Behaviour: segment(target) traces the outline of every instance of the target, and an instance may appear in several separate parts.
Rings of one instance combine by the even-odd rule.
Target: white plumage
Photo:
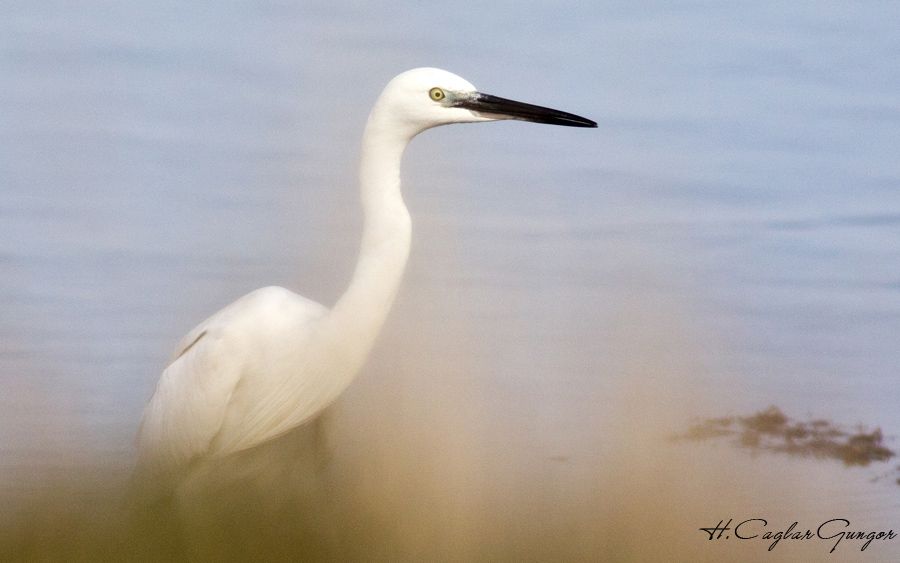
[[[170,365],[164,371],[143,418],[138,440],[139,468],[146,475],[173,475],[199,459],[226,455],[263,443],[313,418],[340,395],[364,363],[396,295],[410,249],[410,218],[400,193],[400,163],[406,145],[419,132],[441,124],[512,119],[594,128],[595,122],[571,114],[479,93],[471,84],[456,75],[438,69],[422,68],[400,74],[387,85],[369,116],[362,143],[360,170],[361,197],[365,221],[358,263],[348,289],[331,310],[281,287],[266,287],[247,294],[198,325],[181,341]]]

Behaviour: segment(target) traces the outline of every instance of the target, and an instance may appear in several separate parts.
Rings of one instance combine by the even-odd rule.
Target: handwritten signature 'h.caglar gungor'
[[[698,530],[708,533],[708,540],[730,539],[733,535],[738,540],[749,540],[756,539],[771,542],[768,547],[768,551],[772,551],[781,540],[795,540],[800,541],[817,539],[834,541],[829,553],[833,553],[843,540],[850,540],[861,541],[860,551],[865,551],[874,540],[886,541],[895,539],[899,535],[892,530],[882,531],[872,531],[848,530],[851,524],[849,520],[842,518],[834,518],[823,522],[817,527],[815,533],[810,529],[802,531],[796,529],[799,523],[795,521],[787,529],[776,531],[766,530],[768,523],[764,518],[751,518],[743,521],[732,527],[733,519],[722,520],[714,527],[702,528]]]

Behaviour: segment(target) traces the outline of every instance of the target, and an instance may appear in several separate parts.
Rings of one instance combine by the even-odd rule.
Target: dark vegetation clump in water
[[[884,445],[884,437],[880,428],[869,431],[861,427],[854,432],[849,432],[830,421],[822,419],[799,421],[791,419],[774,405],[752,415],[743,417],[737,416],[706,419],[693,425],[684,433],[675,436],[675,440],[699,441],[720,438],[733,438],[733,442],[740,447],[758,451],[768,451],[796,456],[838,460],[847,466],[867,466],[873,462],[884,462],[894,457],[896,453]]]

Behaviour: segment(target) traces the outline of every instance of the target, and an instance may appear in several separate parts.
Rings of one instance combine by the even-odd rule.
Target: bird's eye
[[[445,93],[441,88],[435,87],[430,90],[429,93],[430,98],[435,101],[442,101],[445,97]]]

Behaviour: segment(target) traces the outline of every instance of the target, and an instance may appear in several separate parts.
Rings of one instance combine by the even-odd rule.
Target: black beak
[[[475,112],[491,116],[541,123],[575,127],[582,127],[597,128],[597,123],[581,116],[553,109],[511,100],[488,94],[477,92],[455,102],[453,106],[468,109]]]

